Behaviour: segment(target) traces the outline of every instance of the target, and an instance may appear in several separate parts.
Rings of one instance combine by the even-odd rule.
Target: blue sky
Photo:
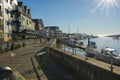
[[[27,5],[31,10],[32,18],[42,18],[45,26],[59,26],[62,31],[65,32],[69,32],[68,27],[69,25],[70,29],[70,32],[73,33],[77,32],[77,26],[78,28],[79,33],[96,34],[115,34],[120,33],[120,0],[17,0],[19,1],[23,1],[25,5]]]

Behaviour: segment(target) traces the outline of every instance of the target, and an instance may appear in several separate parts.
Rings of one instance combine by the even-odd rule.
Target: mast
[[[68,37],[70,40],[70,27],[68,23],[68,28],[69,32],[68,35],[69,33]]]
[[[77,40],[79,36],[79,30],[77,25]]]
[[[69,33],[70,35],[70,27],[68,23],[68,27]]]

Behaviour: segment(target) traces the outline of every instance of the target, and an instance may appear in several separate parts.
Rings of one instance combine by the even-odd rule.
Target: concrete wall
[[[70,53],[65,52],[54,48],[48,47],[47,46],[47,50],[48,56],[49,56],[62,65],[67,69],[71,71],[72,73],[78,77],[78,80],[120,80],[120,72],[119,74],[114,72],[111,72],[111,70],[106,68],[106,65],[107,65],[109,69],[109,66],[107,64],[108,63],[100,64],[104,67],[100,67],[98,64],[99,64],[97,60],[86,60],[86,58],[81,56],[75,55],[73,55]],[[105,65],[105,69],[104,66],[104,64]]]

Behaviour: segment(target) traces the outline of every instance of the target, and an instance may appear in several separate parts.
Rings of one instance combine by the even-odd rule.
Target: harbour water
[[[119,54],[120,52],[120,40],[115,39],[108,37],[101,37],[99,38],[94,38],[89,40],[91,41],[95,41],[97,46],[97,49],[100,50],[103,48],[108,47],[110,47],[116,49]],[[84,56],[86,55],[86,52],[80,49],[76,48],[65,47],[65,50],[71,52]],[[88,40],[87,39],[85,40],[79,40],[83,42],[85,46],[88,44]]]
[[[100,50],[102,49],[100,48],[110,47],[115,49],[119,52],[117,53],[120,53],[120,40],[114,39],[110,37],[102,37],[98,38],[94,38],[89,41],[95,41],[97,46],[97,49]],[[83,41],[86,46],[87,44],[87,40],[81,40]]]

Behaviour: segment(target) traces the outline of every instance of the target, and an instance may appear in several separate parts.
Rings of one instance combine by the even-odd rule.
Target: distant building
[[[43,23],[42,19],[32,19],[35,24],[35,29],[37,32],[41,32],[44,27],[44,23]]]
[[[46,26],[45,28],[46,32],[46,36],[49,37],[57,38],[61,36],[59,35],[63,34],[61,32],[63,31],[60,31],[58,26]]]

